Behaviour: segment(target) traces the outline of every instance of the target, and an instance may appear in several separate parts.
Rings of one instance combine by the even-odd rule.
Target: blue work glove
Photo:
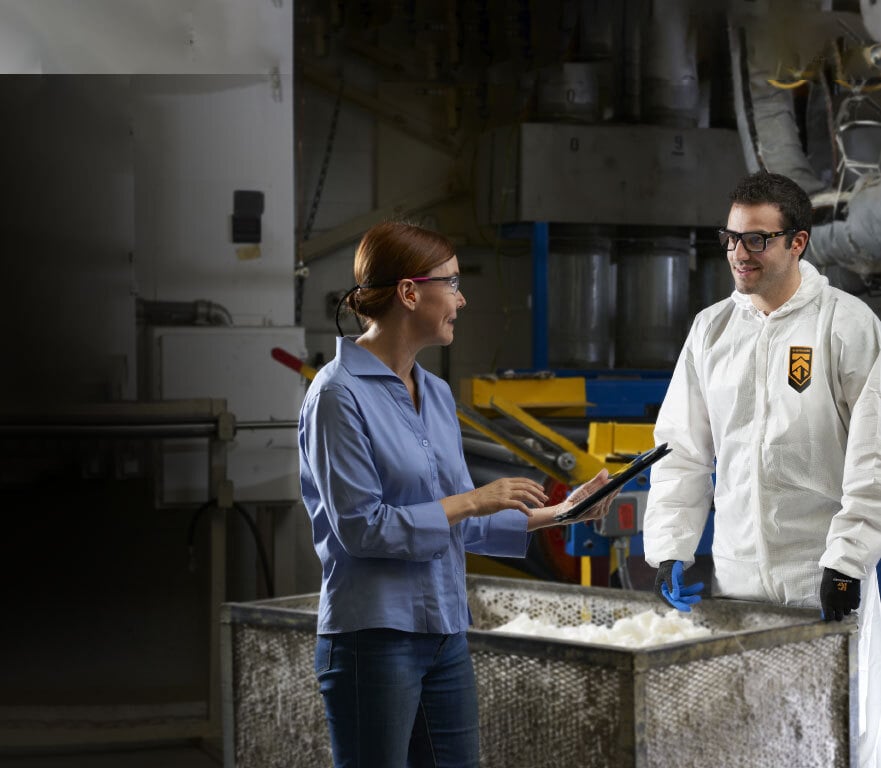
[[[834,617],[835,621],[841,621],[843,617],[859,607],[860,599],[860,581],[830,568],[825,568],[823,574],[820,590],[821,616],[825,621],[831,621]]]
[[[666,560],[661,563],[658,569],[655,582],[655,592],[666,602],[680,611],[687,612],[691,611],[691,606],[701,601],[700,593],[704,587],[702,581],[688,586],[683,584],[683,575],[684,567],[682,561],[674,560]]]

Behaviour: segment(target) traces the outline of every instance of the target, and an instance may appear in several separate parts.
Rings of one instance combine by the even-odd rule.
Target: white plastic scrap
[[[617,620],[611,628],[587,623],[576,626],[558,626],[541,619],[532,619],[525,613],[521,613],[507,623],[493,630],[524,635],[558,638],[570,641],[637,648],[708,637],[713,633],[708,628],[697,626],[689,619],[672,607],[663,617],[652,610],[647,610],[633,616]]]

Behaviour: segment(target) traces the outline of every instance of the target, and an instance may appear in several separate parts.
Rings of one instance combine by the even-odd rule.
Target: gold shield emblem
[[[812,347],[790,347],[789,359],[788,382],[790,386],[798,392],[802,392],[809,386],[811,381],[812,359]]]

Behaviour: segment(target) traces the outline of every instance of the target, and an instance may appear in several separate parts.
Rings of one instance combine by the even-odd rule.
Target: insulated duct
[[[803,150],[791,92],[774,87],[767,82],[775,76],[769,63],[772,57],[766,54],[776,48],[776,28],[767,24],[740,19],[731,19],[729,25],[729,37],[734,85],[735,110],[747,168],[751,173],[762,169],[786,175],[798,183],[810,196],[826,189],[826,184],[816,176]]]
[[[847,219],[813,227],[809,259],[818,266],[837,265],[863,276],[881,272],[881,178],[865,176],[856,182],[848,204]]]

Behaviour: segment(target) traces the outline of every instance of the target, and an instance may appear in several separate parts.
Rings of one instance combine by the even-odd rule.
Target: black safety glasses
[[[768,240],[787,234],[795,233],[799,230],[791,228],[777,232],[764,233],[766,232],[747,232],[739,233],[723,228],[719,228],[718,233],[720,243],[727,251],[731,251],[735,250],[739,240],[743,245],[745,250],[751,253],[759,253],[764,251],[767,247]]]

